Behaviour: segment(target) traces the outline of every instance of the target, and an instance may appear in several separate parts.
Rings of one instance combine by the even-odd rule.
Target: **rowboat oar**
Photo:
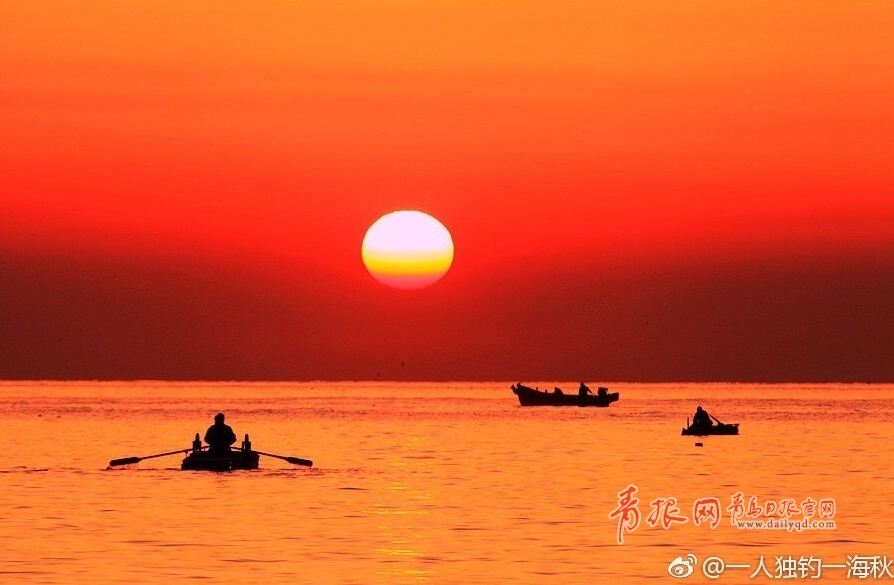
[[[161,453],[148,456],[138,457],[131,457],[116,459],[114,459],[109,462],[109,466],[111,467],[123,465],[128,465],[138,463],[143,460],[161,457],[176,454],[189,452],[191,449],[178,449],[178,450]]]
[[[722,426],[725,426],[725,423],[723,423],[717,419],[717,418],[712,415],[709,414],[710,418],[711,418],[717,423]]]
[[[284,456],[253,450],[258,454],[267,456],[283,460],[288,462],[292,464],[306,466],[311,467],[314,463],[310,460],[293,457]]]

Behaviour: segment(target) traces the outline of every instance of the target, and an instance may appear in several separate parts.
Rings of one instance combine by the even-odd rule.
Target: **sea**
[[[402,382],[203,383],[189,382],[37,382],[0,382],[0,426],[5,447],[0,462],[0,583],[55,584],[179,583],[250,584],[450,584],[733,583],[894,581],[894,384],[642,384],[589,381],[621,393],[609,408],[520,407],[507,382],[406,383]],[[259,470],[224,473],[179,471],[180,453],[109,470],[110,459],[188,449],[196,432],[203,433],[219,410],[241,439],[247,432],[256,450],[314,460],[312,469],[263,456]],[[724,423],[740,423],[739,436],[686,437],[680,431],[699,404]],[[578,381],[527,381],[529,385],[575,392]]]

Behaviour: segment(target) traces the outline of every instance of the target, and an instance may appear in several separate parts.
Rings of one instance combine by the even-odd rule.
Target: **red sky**
[[[344,2],[55,2],[6,1],[0,11],[0,378],[349,379],[894,380],[894,40],[894,12],[888,2],[517,2],[428,2],[351,0]],[[365,229],[383,213],[404,208],[426,210],[448,226],[456,244],[455,266],[439,284],[417,292],[387,289],[367,275],[359,256]]]

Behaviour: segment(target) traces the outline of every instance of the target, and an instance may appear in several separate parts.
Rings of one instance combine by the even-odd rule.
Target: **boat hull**
[[[184,458],[181,465],[181,470],[217,471],[220,472],[225,471],[258,469],[259,465],[259,454],[253,451],[233,451],[227,456],[212,455],[206,451],[194,451]]]
[[[607,393],[603,395],[587,395],[550,393],[527,387],[520,384],[511,386],[512,390],[517,396],[521,406],[567,406],[590,407],[606,407],[619,399],[619,393]]]
[[[738,423],[735,424],[729,424],[713,425],[709,428],[704,429],[693,428],[692,426],[682,429],[681,434],[683,436],[700,436],[723,435],[739,435]]]

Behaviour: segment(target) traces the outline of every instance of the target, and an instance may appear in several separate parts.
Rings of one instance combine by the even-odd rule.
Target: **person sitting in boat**
[[[209,453],[213,455],[228,455],[230,452],[230,446],[236,442],[237,438],[232,428],[224,423],[225,417],[224,413],[217,413],[214,418],[214,424],[208,428],[204,437],[204,441],[209,445]]]
[[[592,394],[592,393],[589,387],[583,382],[580,383],[579,392],[579,396],[583,397],[584,396],[588,394]]]
[[[707,429],[713,426],[713,424],[710,415],[699,405],[693,417],[692,427],[700,429]]]
[[[604,398],[608,395],[608,391],[606,387],[598,387],[597,394],[600,398]]]
[[[557,395],[563,395],[563,391],[558,387],[554,387],[554,389],[553,393]]]

